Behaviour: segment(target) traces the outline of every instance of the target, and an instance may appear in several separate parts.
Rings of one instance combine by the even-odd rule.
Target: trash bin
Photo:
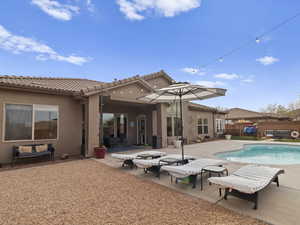
[[[157,149],[157,136],[152,136],[152,147],[153,149]]]
[[[95,148],[94,149],[94,153],[96,158],[103,159],[105,158],[106,150],[106,148],[104,147],[97,147]]]

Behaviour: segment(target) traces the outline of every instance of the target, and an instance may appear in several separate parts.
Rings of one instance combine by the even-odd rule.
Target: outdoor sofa
[[[123,154],[115,153],[111,154],[111,157],[120,160],[122,163],[122,167],[127,166],[133,168],[134,166],[133,160],[136,159],[145,159],[149,158],[152,159],[159,158],[162,156],[166,155],[166,153],[165,152],[155,151],[144,151],[140,152],[131,154]]]
[[[189,178],[189,179],[192,184],[194,189],[196,187],[197,177],[199,175],[205,172],[205,168],[209,166],[220,166],[220,167],[227,163],[223,160],[205,158],[201,158],[190,162],[188,164],[177,166],[172,165],[162,166],[162,168],[160,169],[167,171],[171,177],[171,181],[172,181],[172,177],[175,177],[177,182],[177,179]],[[201,181],[202,183],[202,178]]]
[[[54,155],[55,149],[52,144],[33,144],[29,145],[25,145],[13,146],[12,152],[13,150],[13,152],[11,165],[14,166],[17,160],[21,159],[32,158],[36,158],[45,156],[49,156],[50,161],[51,160],[54,160]]]
[[[184,155],[184,160],[182,160],[182,155],[180,154],[171,154],[158,158],[149,160],[145,159],[134,159],[133,162],[138,168],[143,168],[145,173],[150,172],[151,172],[155,173],[157,177],[160,177],[160,171],[162,166],[174,164],[179,165],[185,164],[189,162],[191,160],[195,160],[195,158],[194,156]]]
[[[225,177],[212,177],[208,179],[210,183],[216,184],[222,187],[225,187],[225,192],[224,199],[227,200],[227,196],[231,195],[242,199],[250,201],[254,203],[254,209],[257,209],[258,203],[258,193],[265,188],[274,181],[279,187],[279,181],[278,176],[284,173],[283,169],[269,167],[265,166],[253,165],[248,165],[243,167],[242,167],[229,176]]]

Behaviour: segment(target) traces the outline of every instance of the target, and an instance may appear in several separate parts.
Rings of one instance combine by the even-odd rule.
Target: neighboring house
[[[178,111],[175,104],[157,104],[147,103],[137,100],[137,98],[151,93],[154,89],[166,87],[175,81],[163,71],[148,75],[131,77],[127,79],[107,83],[84,79],[55,78],[10,76],[0,76],[0,134],[1,138],[0,145],[0,163],[10,162],[12,152],[12,147],[16,145],[38,143],[52,143],[56,149],[56,157],[62,154],[92,156],[95,147],[99,146],[100,140],[103,135],[104,144],[121,146],[153,144],[153,136],[157,137],[158,147],[167,147],[179,135],[178,122]],[[183,105],[184,111],[184,136],[189,144],[204,136],[214,137],[223,132],[225,124],[225,113],[209,107],[187,102]]]
[[[233,108],[229,110],[228,109],[226,116],[225,115],[226,120],[226,124],[230,125],[239,124],[247,124],[252,123],[252,124],[260,122],[266,122],[287,121],[292,119],[288,116],[284,116],[272,113],[267,113],[257,112],[239,108]]]
[[[294,111],[289,112],[289,116],[291,116],[291,118],[295,121],[300,121],[300,109],[295,109],[297,110],[292,110]]]

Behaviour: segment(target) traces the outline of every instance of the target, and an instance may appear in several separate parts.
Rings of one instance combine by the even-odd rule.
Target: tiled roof
[[[204,111],[214,112],[222,114],[226,114],[226,112],[221,111],[215,108],[199,104],[195,103],[189,103],[189,107],[193,109]]]
[[[85,95],[89,93],[92,93],[117,86],[126,84],[130,82],[137,81],[143,82],[146,85],[148,85],[147,80],[158,77],[159,76],[163,76],[169,80],[173,81],[163,70],[158,72],[147,75],[141,76],[136,76],[125,79],[115,81],[108,83],[97,81],[85,79],[60,78],[44,77],[39,77],[17,76],[0,76],[0,87],[9,88],[26,89],[38,91],[44,91],[58,93],[63,93],[73,95]]]
[[[227,111],[226,119],[244,119],[267,118],[271,118],[278,119],[289,118],[286,116],[282,116],[277,114],[271,113],[267,113],[257,112],[249,110],[238,108],[233,108]]]
[[[85,79],[81,79],[61,78],[39,77],[14,76],[0,76],[0,86],[9,87],[24,88],[28,88],[40,90],[58,91],[74,93],[79,92],[83,89],[88,87],[101,85],[106,83]]]

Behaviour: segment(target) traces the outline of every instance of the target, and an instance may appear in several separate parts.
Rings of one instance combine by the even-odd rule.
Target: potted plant
[[[225,139],[227,140],[231,140],[232,135],[230,134],[225,134]]]
[[[94,154],[96,158],[103,159],[105,158],[105,155],[107,150],[105,146],[103,145],[99,146],[101,147],[95,147],[94,150]]]

